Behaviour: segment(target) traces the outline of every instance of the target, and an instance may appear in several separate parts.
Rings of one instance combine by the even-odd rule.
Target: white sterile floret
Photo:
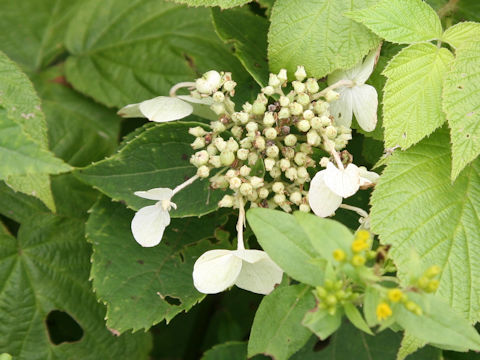
[[[151,200],[157,200],[157,204],[144,207],[137,211],[131,223],[131,227],[132,233],[136,241],[143,247],[151,247],[159,244],[162,238],[165,229],[170,223],[170,218],[169,211],[172,207],[176,209],[176,205],[170,201],[173,194],[173,190],[166,188],[156,188],[146,191],[138,191],[134,193],[137,196]]]
[[[366,57],[364,61],[359,63],[353,68],[349,70],[339,70],[334,72],[328,76],[328,84],[331,85],[342,80],[349,80],[353,82],[352,86],[341,87],[336,89],[340,95],[339,99],[331,104],[330,111],[334,117],[338,125],[351,126],[353,112],[361,128],[366,131],[373,131],[377,123],[377,116],[378,98],[376,90],[373,86],[365,84],[366,81],[372,73],[378,57],[380,48],[373,51]]]
[[[155,122],[166,122],[181,119],[191,114],[195,110],[191,104],[192,103],[210,106],[212,103],[212,99],[210,98],[199,100],[189,96],[182,96],[174,97],[160,96],[152,99],[146,100],[140,103],[132,104],[126,106],[119,110],[117,114],[126,118],[131,118],[144,117]]]
[[[198,291],[207,294],[213,294],[221,292],[234,285],[249,291],[260,294],[269,294],[282,279],[283,272],[270,258],[265,252],[258,250],[247,250],[241,249],[233,251],[232,250],[213,250],[205,252],[195,263],[193,273],[194,285]]]
[[[221,85],[221,75],[216,71],[212,70],[205,73],[202,77],[202,78],[197,79],[195,84],[198,91],[203,94],[211,94],[217,91],[218,89]]]
[[[311,182],[308,196],[309,204],[314,213],[321,217],[326,217],[334,214],[342,202],[342,199],[349,197],[356,193],[361,186],[374,183],[379,176],[375,173],[364,170],[361,171],[356,165],[350,164],[344,169],[337,168],[332,162],[328,162],[326,169],[316,173]]]

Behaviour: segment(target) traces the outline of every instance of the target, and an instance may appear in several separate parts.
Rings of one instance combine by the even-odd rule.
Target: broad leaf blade
[[[252,1],[253,0],[173,0],[174,2],[182,4],[185,4],[189,6],[217,6],[223,9],[228,8],[244,5],[245,4]]]
[[[478,42],[480,38],[480,24],[475,22],[462,22],[448,28],[445,32],[443,36],[443,40],[447,42],[451,45],[456,48],[467,46],[473,42]]]

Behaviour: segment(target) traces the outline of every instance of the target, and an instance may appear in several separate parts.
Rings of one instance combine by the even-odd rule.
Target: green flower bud
[[[289,160],[284,158],[279,161],[279,163],[280,169],[284,172],[291,167],[291,164]]]
[[[322,299],[325,298],[328,294],[329,293],[325,290],[326,289],[320,286],[319,286],[317,287],[316,288],[316,293],[318,297]]]
[[[198,126],[197,127],[191,128],[190,127],[188,133],[196,137],[202,137],[206,135],[207,133],[202,127]]]
[[[301,202],[303,197],[301,193],[299,191],[295,191],[290,195],[289,200],[293,203],[297,205],[300,205]]]
[[[319,86],[316,80],[312,78],[309,78],[306,82],[306,88],[309,93],[313,94],[318,92],[319,90]]]
[[[329,90],[325,95],[325,97],[326,101],[330,103],[331,102],[335,101],[339,99],[340,95],[339,93],[333,90]]]
[[[272,112],[268,112],[266,113],[265,114],[263,120],[264,125],[269,126],[273,126],[271,125],[275,124],[275,120],[274,116]]]
[[[255,101],[253,104],[252,110],[253,114],[258,115],[262,115],[265,113],[266,109],[266,105],[258,101]]]
[[[441,270],[441,269],[438,265],[434,265],[430,267],[425,271],[424,275],[429,278],[432,278],[440,274]]]
[[[253,188],[251,184],[247,183],[242,183],[239,189],[239,190],[242,195],[247,196],[252,194],[253,192]]]
[[[252,176],[250,179],[250,183],[254,189],[257,189],[263,186],[264,184],[264,179],[256,176]]]
[[[307,155],[305,153],[299,152],[295,155],[294,159],[295,163],[300,166],[304,165],[306,161],[307,157]]]
[[[264,134],[267,139],[272,140],[276,138],[277,136],[277,130],[274,128],[268,128],[264,130]]]
[[[286,69],[281,69],[278,74],[278,79],[283,83],[287,81],[288,80],[287,71]]]
[[[294,91],[299,94],[300,93],[304,93],[306,89],[306,88],[305,84],[299,81],[293,81],[292,84]]]
[[[289,105],[289,109],[291,114],[297,116],[303,113],[303,106],[297,102],[294,102]]]
[[[218,150],[219,151],[221,152],[225,150],[227,146],[227,142],[222,138],[220,137],[216,137],[213,141],[213,143]]]
[[[269,79],[268,85],[274,87],[272,88],[277,88],[281,85],[281,81],[278,77],[278,76],[274,74],[270,74]]]
[[[313,111],[311,110],[305,110],[303,113],[303,118],[307,120],[311,120],[311,119],[316,116],[315,115]]]
[[[296,126],[302,132],[307,132],[310,128],[310,122],[307,120],[302,120],[298,122]]]
[[[286,119],[290,117],[290,111],[288,107],[282,107],[278,113],[278,118],[281,119]]]
[[[332,294],[330,294],[326,296],[325,301],[327,304],[333,306],[337,304],[337,298]]]
[[[260,188],[258,191],[258,194],[259,198],[264,199],[266,199],[268,197],[269,193],[268,189],[264,188]]]
[[[214,133],[220,133],[226,130],[226,129],[223,123],[219,121],[214,121],[212,122],[211,122],[210,126]]]
[[[197,169],[197,175],[201,178],[207,178],[209,175],[209,169],[205,164]]]
[[[313,130],[318,130],[322,129],[322,123],[319,117],[315,117],[310,120],[310,124]]]
[[[418,279],[417,284],[420,288],[424,289],[428,286],[429,280],[429,278],[425,276],[422,276]]]
[[[283,204],[286,200],[286,198],[284,194],[276,194],[273,198],[274,202],[278,205]]]
[[[270,158],[266,158],[264,161],[265,170],[267,171],[271,171],[274,167],[276,163],[276,161],[274,159]]]
[[[275,92],[275,90],[272,86],[268,86],[264,88],[262,88],[262,92],[266,95],[268,96],[272,96]]]
[[[281,107],[285,107],[289,106],[290,102],[290,101],[289,97],[285,96],[282,95],[279,99],[279,103]]]
[[[275,145],[271,145],[266,148],[266,155],[271,158],[275,158],[278,157],[279,153],[279,148]]]
[[[296,136],[292,134],[290,134],[286,136],[284,140],[285,145],[290,146],[294,146],[296,144],[297,140]]]
[[[240,144],[241,148],[246,149],[251,149],[253,145],[252,142],[254,141],[250,138],[245,138],[241,140],[240,139]]]
[[[319,115],[321,115],[327,111],[330,105],[329,103],[320,100],[316,102],[314,106],[314,111]]]
[[[191,147],[195,150],[201,149],[201,148],[205,147],[205,139],[202,137],[197,137],[191,145]]]
[[[233,207],[234,203],[234,199],[233,197],[229,195],[225,195],[218,203],[219,207],[228,208],[229,208]]]
[[[288,168],[285,172],[285,175],[289,180],[293,181],[297,179],[298,177],[297,171],[294,167],[290,167],[292,168]]]
[[[303,212],[308,213],[310,212],[310,206],[307,204],[302,204],[299,206],[299,210]]]
[[[307,143],[312,146],[318,147],[319,146],[321,142],[321,138],[318,133],[314,130],[310,130],[307,134]]]
[[[240,160],[247,160],[249,154],[249,150],[245,149],[239,149],[237,152],[237,158]]]
[[[226,149],[227,150],[234,152],[238,150],[239,149],[239,145],[238,144],[234,138],[230,137],[228,141],[227,140]]]
[[[280,169],[277,167],[273,167],[275,168],[271,168],[273,169],[269,171],[269,175],[273,178],[275,179],[280,177],[282,173]]]
[[[325,134],[328,138],[332,139],[336,139],[335,138],[337,134],[337,131],[335,127],[330,125],[331,126],[327,126],[327,128],[325,130]]]
[[[295,78],[299,81],[303,81],[307,76],[304,66],[298,66],[296,71],[294,75],[295,75]]]
[[[302,106],[306,106],[310,104],[311,101],[309,95],[305,93],[301,93],[297,95],[297,103],[301,104]]]
[[[237,138],[241,138],[243,133],[243,128],[239,126],[233,126],[231,130],[231,133]]]
[[[223,150],[225,151],[221,152],[220,157],[221,164],[224,166],[228,166],[232,164],[235,160],[235,157],[234,152],[227,150]]]
[[[212,97],[214,102],[221,103],[224,101],[225,97],[223,93],[219,91],[218,91],[214,93]]]
[[[234,177],[229,180],[229,185],[230,189],[235,190],[239,189],[242,184],[242,183],[241,179],[237,177]]]

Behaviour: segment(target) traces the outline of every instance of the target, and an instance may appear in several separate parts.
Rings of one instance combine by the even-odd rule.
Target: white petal
[[[364,167],[359,167],[360,182],[360,186],[374,184],[376,184],[380,176],[375,172],[369,171]]]
[[[351,97],[352,89],[348,88],[342,88],[338,91],[341,97],[339,99],[331,103],[329,108],[330,112],[334,117],[337,125],[342,125],[346,127],[350,127],[352,122],[352,99]]]
[[[370,52],[366,57],[363,62],[359,63],[353,70],[352,73],[353,77],[350,79],[354,81],[359,85],[364,84],[368,79],[372,73],[376,63],[377,63],[380,52],[381,47],[378,47]]]
[[[213,99],[210,97],[199,99],[186,95],[181,95],[177,96],[177,97],[192,104],[193,110],[193,114],[203,118],[208,119],[213,121],[218,120],[219,116],[209,107],[213,104]]]
[[[327,170],[323,170],[315,174],[310,184],[310,187],[308,195],[309,204],[313,212],[318,216],[322,217],[326,217],[334,214],[342,202],[342,197],[336,194],[329,189],[324,182],[324,177]]]
[[[139,108],[139,103],[135,104],[131,104],[124,107],[120,109],[117,113],[120,116],[127,118],[141,118],[145,116],[142,113]]]
[[[233,251],[225,250],[213,250],[208,251],[198,258],[194,265],[193,276],[194,285],[198,291],[207,294],[211,294],[218,293],[225,290],[234,284],[242,268],[242,260],[236,256],[235,256]]]
[[[188,103],[175,97],[170,97],[160,96],[140,103],[139,108],[145,117],[152,121],[159,122],[167,122],[183,118],[189,115],[193,112],[193,107]]]
[[[158,200],[156,201],[165,200],[169,200],[171,199],[173,195],[173,191],[171,189],[167,188],[156,188],[146,191],[141,191],[133,192],[136,196],[151,200]]]
[[[374,130],[376,126],[377,122],[377,116],[378,98],[377,93],[375,88],[369,85],[361,85],[352,88],[352,108],[358,123],[362,129],[369,132]]]
[[[283,273],[282,269],[278,267],[264,251],[256,250],[237,250],[236,255],[244,260],[242,266],[240,273],[235,281],[235,285],[245,290],[260,294],[268,294],[274,290],[276,284],[280,283],[282,279]]]
[[[360,179],[359,170],[357,166],[353,164],[350,164],[343,170],[338,169],[333,163],[329,162],[327,166],[326,172],[324,177],[324,181],[327,187],[332,191],[338,195],[344,198],[348,197],[354,194],[358,191],[360,184]]]
[[[132,221],[131,226],[132,233],[136,241],[143,247],[151,247],[159,244],[162,238],[165,229],[170,223],[170,217],[168,211],[163,210],[161,206],[153,205],[151,206],[143,207],[136,213]]]
[[[209,106],[213,104],[213,99],[210,97],[209,97],[198,99],[188,95],[178,95],[177,98],[186,101],[190,103],[206,105]]]

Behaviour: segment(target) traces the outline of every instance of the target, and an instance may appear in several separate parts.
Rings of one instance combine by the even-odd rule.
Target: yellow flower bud
[[[424,274],[427,277],[432,278],[440,274],[441,270],[441,268],[437,265],[433,265],[426,270]]]
[[[366,242],[370,239],[370,234],[367,230],[361,229],[355,235],[355,239],[360,240],[362,240]]]
[[[336,261],[341,262],[345,260],[346,256],[346,255],[344,251],[340,249],[337,249],[333,251],[333,257]]]
[[[427,286],[426,289],[427,292],[434,292],[438,289],[439,285],[439,280],[434,279],[430,281]]]
[[[352,246],[351,246],[353,251],[357,253],[367,249],[368,247],[368,245],[366,241],[362,239],[357,239],[353,241]]]
[[[385,302],[380,302],[382,303],[379,303],[376,309],[377,320],[382,321],[386,319],[392,315],[392,310],[390,306]]]
[[[363,266],[365,264],[366,260],[366,258],[364,256],[360,255],[356,254],[358,255],[354,255],[351,262],[353,266]]]
[[[400,289],[396,288],[398,289],[392,289],[388,291],[388,296],[389,300],[396,303],[402,300],[403,296],[403,292]]]

